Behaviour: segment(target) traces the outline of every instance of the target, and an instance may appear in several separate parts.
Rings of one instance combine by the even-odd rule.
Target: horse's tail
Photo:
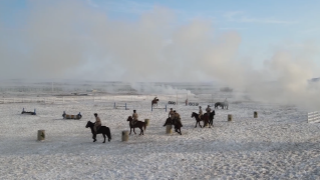
[[[146,130],[147,123],[145,121],[144,123],[143,127],[144,125],[144,130]]]
[[[107,132],[106,133],[110,142],[111,138],[112,140],[111,132],[109,127],[107,127]]]

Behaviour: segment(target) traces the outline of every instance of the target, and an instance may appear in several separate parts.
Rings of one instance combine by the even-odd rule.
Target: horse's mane
[[[199,116],[199,114],[195,112],[192,112],[192,115],[197,116]]]

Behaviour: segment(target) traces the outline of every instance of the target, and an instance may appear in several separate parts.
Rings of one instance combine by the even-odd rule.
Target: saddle
[[[139,120],[135,120],[133,119],[130,123],[131,125],[135,125]]]

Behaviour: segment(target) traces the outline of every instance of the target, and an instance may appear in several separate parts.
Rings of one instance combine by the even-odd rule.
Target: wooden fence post
[[[129,131],[122,131],[122,141],[124,142],[128,141],[129,137]]]
[[[166,125],[166,134],[171,134],[172,132],[172,125]]]
[[[38,134],[37,139],[38,141],[42,141],[45,140],[45,130],[38,130]]]
[[[149,126],[149,122],[150,120],[149,119],[145,119],[146,126]]]

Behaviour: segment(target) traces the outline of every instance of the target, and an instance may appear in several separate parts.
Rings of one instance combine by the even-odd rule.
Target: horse
[[[210,112],[209,117],[209,123],[212,127],[213,125],[213,120],[215,115],[215,111],[213,110],[214,111]],[[205,115],[207,114],[206,112]]]
[[[104,138],[103,144],[104,143],[106,142],[106,134],[108,138],[109,143],[111,139],[111,135],[110,128],[105,126],[101,126],[98,130],[97,133],[94,133],[94,124],[96,124],[91,122],[91,121],[88,121],[86,126],[84,127],[88,128],[89,126],[93,135],[93,142],[97,141],[96,140],[96,134],[102,134]]]
[[[199,123],[199,125],[202,129],[201,123],[200,125],[200,121],[203,121],[204,123],[203,127],[204,127],[208,124],[209,124],[209,128],[210,128],[212,124],[210,123],[212,122],[209,122],[210,117],[209,117],[205,114],[201,116],[201,120],[199,117],[199,114],[198,114],[194,112],[192,112],[191,117],[192,118],[194,117],[196,121],[195,128],[196,128]]]
[[[174,125],[175,132],[176,132],[181,135],[182,135],[181,131],[181,127],[183,127],[182,123],[180,122],[182,121],[171,119],[172,118],[167,118],[165,124],[162,126],[170,125]]]
[[[151,103],[152,107],[154,105],[157,105],[159,100],[160,99],[156,98],[152,100]]]
[[[215,105],[215,109],[216,109],[220,106],[223,110],[225,106],[227,110],[228,109],[228,105],[229,105],[227,101],[226,100],[223,102],[219,102],[215,103],[214,107]]]
[[[133,126],[131,122],[133,121],[133,119],[130,115],[127,120],[128,121],[129,121],[130,132],[129,134],[130,136],[132,132],[132,128],[135,135],[136,134],[135,129],[136,128],[140,128],[140,134],[138,135],[144,135],[144,130],[146,130],[146,123],[141,121],[137,121]]]

